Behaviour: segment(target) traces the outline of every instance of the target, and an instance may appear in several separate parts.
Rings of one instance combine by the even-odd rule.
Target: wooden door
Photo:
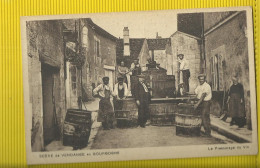
[[[43,133],[44,139],[44,145],[46,145],[48,144],[55,139],[55,135],[54,114],[54,109],[53,94],[53,90],[54,80],[53,75],[55,71],[54,69],[47,65],[43,64],[42,65],[42,86],[43,106],[43,127],[44,135]]]

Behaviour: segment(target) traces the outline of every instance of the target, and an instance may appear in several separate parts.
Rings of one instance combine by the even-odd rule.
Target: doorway
[[[111,88],[113,88],[115,79],[114,78],[114,71],[106,69],[105,70],[105,76],[109,77],[109,84]]]
[[[54,84],[54,74],[58,72],[58,70],[46,64],[42,64],[41,72],[42,74],[42,96],[43,102],[43,128],[44,146],[46,146],[47,145],[54,140],[57,135],[56,128],[57,128],[55,106],[53,90]]]

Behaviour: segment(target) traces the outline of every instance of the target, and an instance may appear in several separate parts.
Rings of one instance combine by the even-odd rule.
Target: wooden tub
[[[115,110],[115,117],[117,121],[117,127],[128,127],[137,126],[138,114],[138,108],[136,104],[135,99],[131,98],[128,98],[123,100],[123,105],[122,110]]]
[[[177,104],[171,103],[158,103],[154,104],[150,104],[149,106],[149,110],[150,114],[151,125],[158,126],[163,126],[174,125],[174,121],[175,115],[177,108]]]
[[[194,104],[178,104],[178,111],[175,116],[176,130],[176,135],[180,135],[180,134],[184,135],[195,136],[199,136],[200,134],[200,132],[202,121],[200,114],[198,110],[194,110]]]

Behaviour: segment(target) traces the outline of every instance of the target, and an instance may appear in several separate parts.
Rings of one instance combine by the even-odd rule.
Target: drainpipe
[[[202,54],[204,66],[202,72],[202,73],[206,73],[206,60],[205,47],[205,43],[204,28],[204,13],[202,13],[202,17],[201,21],[202,19],[201,25],[202,23],[201,27],[202,25]]]

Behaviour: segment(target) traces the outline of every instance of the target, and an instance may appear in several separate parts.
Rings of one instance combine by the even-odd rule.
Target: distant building
[[[146,64],[148,63],[148,59],[152,59],[152,58],[164,68],[166,67],[166,59],[165,61],[166,55],[166,44],[170,45],[170,38],[160,38],[157,33],[157,38],[153,39],[139,38],[130,38],[128,26],[123,29],[123,39],[118,39],[117,42],[116,54],[117,56],[117,62],[120,63],[123,59],[126,63],[126,66],[130,67],[130,66],[134,59],[138,58],[143,70],[147,69],[146,68]]]
[[[62,134],[64,118],[66,114],[65,95],[64,63],[64,59],[63,30],[63,26],[61,21],[51,20],[53,21],[29,21],[26,23],[27,27],[27,40],[28,62],[29,88],[29,92],[32,115],[31,146],[33,151],[43,151],[46,145],[48,145],[51,141],[60,139]]]

